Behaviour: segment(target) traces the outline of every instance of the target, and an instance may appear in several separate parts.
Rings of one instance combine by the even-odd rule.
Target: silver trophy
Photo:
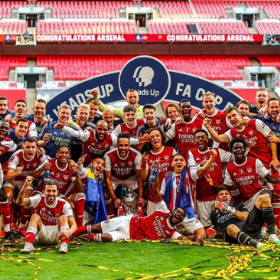
[[[125,215],[130,216],[134,216],[133,211],[133,207],[135,203],[135,198],[132,193],[131,190],[131,188],[128,188],[128,191],[124,199],[124,201],[127,207],[127,214]]]

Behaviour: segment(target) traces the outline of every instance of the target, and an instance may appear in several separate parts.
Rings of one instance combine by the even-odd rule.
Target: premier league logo
[[[139,104],[144,105],[148,103],[156,104],[163,100],[168,93],[170,88],[170,76],[169,72],[165,66],[157,59],[152,57],[146,56],[140,56],[133,59],[126,63],[120,73],[119,78],[119,87],[121,92],[124,97],[128,89],[135,89],[138,91],[140,98]]]

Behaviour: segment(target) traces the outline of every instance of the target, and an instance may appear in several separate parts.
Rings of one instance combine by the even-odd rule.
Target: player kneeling
[[[36,249],[33,246],[34,239],[38,244],[45,245],[57,244],[60,239],[61,245],[58,253],[64,254],[68,254],[68,247],[69,237],[76,231],[77,227],[71,207],[65,200],[58,198],[58,187],[55,181],[49,179],[44,182],[43,196],[37,195],[33,197],[26,198],[25,195],[27,187],[31,185],[33,181],[33,177],[28,176],[20,193],[16,203],[27,208],[33,208],[34,213],[31,217],[28,227],[24,247],[21,253],[28,254]]]

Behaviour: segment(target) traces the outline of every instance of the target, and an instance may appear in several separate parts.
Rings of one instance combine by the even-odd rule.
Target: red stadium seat
[[[155,57],[160,59],[169,69],[181,71],[192,74],[215,80],[242,80],[242,76],[238,69],[247,66],[251,66],[251,63],[248,57],[242,56],[179,56],[181,55],[167,56],[159,55]],[[120,70],[127,61],[133,57],[131,56],[79,56],[73,57],[61,56],[59,57],[37,56],[37,66],[46,66],[54,69],[56,80],[80,80],[112,71]]]

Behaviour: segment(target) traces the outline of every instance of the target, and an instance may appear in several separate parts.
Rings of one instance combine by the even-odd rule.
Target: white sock
[[[6,232],[10,232],[11,230],[10,224],[6,224],[8,225],[4,225],[4,231]]]
[[[269,240],[277,241],[276,240],[278,241],[279,240],[277,236],[275,235],[277,234],[272,234],[269,236]]]

